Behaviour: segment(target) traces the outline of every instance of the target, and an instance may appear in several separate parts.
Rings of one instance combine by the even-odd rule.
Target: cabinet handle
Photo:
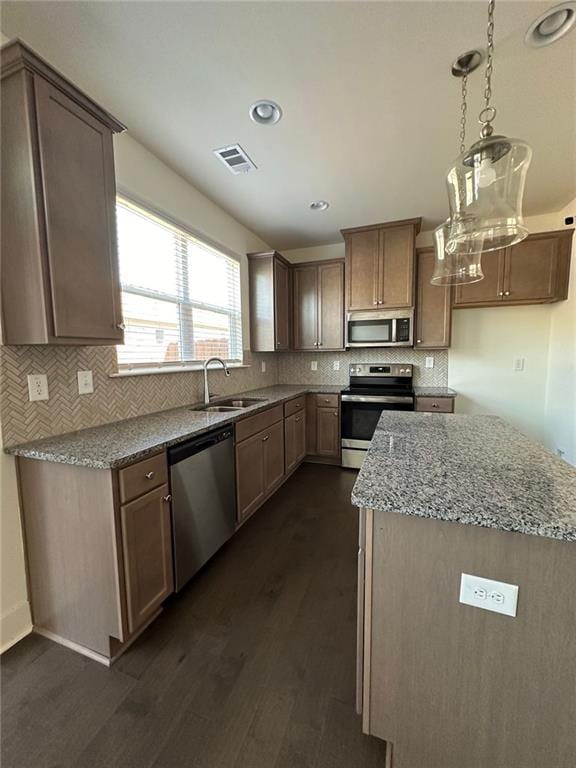
[[[377,305],[378,303],[375,299],[373,302],[374,305]]]
[[[504,294],[505,296],[509,296],[511,292],[509,291],[505,291]]]
[[[280,342],[276,342],[276,347],[279,348],[280,346]]]
[[[334,412],[333,413],[334,416],[338,416],[338,412],[336,411]]]
[[[499,296],[503,296],[504,294],[504,292],[503,291],[499,291],[498,294]]]
[[[439,408],[439,407],[438,403],[432,403],[431,407],[436,409]]]
[[[268,440],[269,440],[270,435],[268,435],[262,438],[262,442],[264,442]]]
[[[417,343],[422,343],[422,340],[421,339],[417,339]]]
[[[318,342],[318,346],[322,346],[322,342],[320,342],[322,341]]]
[[[162,499],[163,502],[168,503],[172,500],[172,495],[170,494],[163,496]]]
[[[145,478],[150,480],[154,478],[155,474],[155,473],[152,471],[145,473]]]
[[[120,330],[125,330],[125,323],[121,322],[121,323],[116,324],[116,328]]]

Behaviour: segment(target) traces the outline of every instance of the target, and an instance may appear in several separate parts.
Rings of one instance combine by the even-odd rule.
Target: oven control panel
[[[413,368],[412,364],[356,364],[349,365],[349,374],[351,378],[356,377],[412,377],[413,373]]]

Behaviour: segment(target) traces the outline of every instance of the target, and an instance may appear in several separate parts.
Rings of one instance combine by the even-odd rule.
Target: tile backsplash
[[[201,371],[121,377],[110,377],[117,370],[115,347],[101,347],[13,346],[0,348],[0,365],[1,419],[4,445],[11,445],[197,402],[203,398],[203,380]],[[245,353],[245,363],[250,367],[233,369],[228,379],[219,368],[210,372],[210,389],[215,394],[229,394],[281,383],[292,384],[348,384],[348,364],[355,362],[409,362],[415,364],[415,384],[423,386],[447,386],[448,353],[444,350],[381,349],[334,353]],[[28,402],[27,375],[33,373],[45,373],[48,379],[49,400]],[[93,371],[94,393],[78,395],[77,371],[88,370]],[[434,357],[434,368],[425,368],[425,357]],[[317,361],[317,371],[311,371],[311,361]],[[261,361],[266,361],[266,373],[261,372]],[[334,370],[334,361],[340,361],[340,370]]]

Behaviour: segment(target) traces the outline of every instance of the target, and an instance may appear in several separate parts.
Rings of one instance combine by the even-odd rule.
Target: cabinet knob
[[[334,412],[333,413],[334,416],[338,416],[338,412],[336,411]]]
[[[319,343],[318,341],[318,346],[322,346],[323,343],[320,341]]]
[[[170,494],[168,494],[164,496],[163,495],[162,500],[163,502],[168,503],[172,500],[172,495]]]
[[[417,339],[417,343],[422,343],[422,340],[421,339]]]
[[[499,296],[503,296],[504,294],[504,292],[503,291],[499,291],[498,294]]]
[[[146,479],[150,479],[149,480],[154,478],[155,474],[153,471],[150,471],[145,474]]]
[[[116,324],[116,328],[120,330],[125,330],[125,323],[121,322],[121,323]]]
[[[266,435],[266,436],[262,438],[262,442],[264,442],[268,440],[269,440],[270,435]]]
[[[439,407],[438,403],[432,403],[432,408],[437,408],[435,409],[439,408]]]
[[[296,422],[299,422],[301,420],[300,417],[297,416],[295,419]]]
[[[504,294],[505,296],[509,296],[511,292],[509,291],[505,291]]]

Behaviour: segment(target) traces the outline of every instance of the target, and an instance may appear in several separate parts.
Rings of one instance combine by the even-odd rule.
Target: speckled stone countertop
[[[424,396],[440,398],[440,397],[453,398],[457,397],[457,392],[449,387],[429,387],[415,386],[414,391],[416,396]]]
[[[328,385],[280,385],[261,389],[248,391],[220,398],[225,401],[237,397],[261,398],[262,402],[240,410],[223,413],[210,413],[194,410],[194,404],[91,428],[5,448],[6,453],[29,458],[101,469],[117,468],[134,462],[150,454],[223,425],[232,423],[245,416],[284,402],[296,396],[307,393],[339,393],[343,387]]]
[[[392,512],[523,533],[576,542],[576,469],[529,439],[498,417],[385,411],[381,417],[366,458],[353,488],[352,500],[355,505],[381,512]]]

